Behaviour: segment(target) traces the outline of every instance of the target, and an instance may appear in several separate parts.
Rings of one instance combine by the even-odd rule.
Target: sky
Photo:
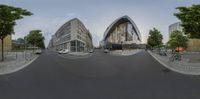
[[[168,27],[169,25],[179,21],[173,14],[179,12],[175,8],[179,6],[190,6],[193,4],[200,4],[200,0],[0,0],[0,4],[4,4],[23,8],[31,11],[34,15],[26,17],[22,19],[17,21],[17,25],[14,27],[15,31],[15,35],[12,36],[12,39],[16,39],[20,37],[23,37],[28,34],[30,30],[38,29],[42,30],[43,34],[45,37],[45,44],[48,45],[50,39],[53,34],[66,22],[73,18],[79,18],[83,22],[86,27],[91,33],[93,38],[93,42],[96,47],[102,39],[104,33],[106,29],[113,21],[122,16],[127,15],[135,22],[142,36],[142,43],[146,43],[146,39],[148,38],[148,34],[150,29],[157,28],[162,34],[164,39],[163,40],[164,43],[168,41]]]

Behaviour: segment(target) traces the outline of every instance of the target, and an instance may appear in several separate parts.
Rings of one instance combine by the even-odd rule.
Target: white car
[[[94,51],[94,49],[92,49],[88,52],[91,53],[95,52]]]
[[[42,52],[42,50],[41,49],[37,49],[35,52],[35,54],[41,54]]]
[[[104,53],[109,53],[110,52],[107,48],[106,50],[105,48]]]
[[[61,54],[65,54],[69,53],[69,50],[68,49],[65,49],[61,50],[57,53]]]

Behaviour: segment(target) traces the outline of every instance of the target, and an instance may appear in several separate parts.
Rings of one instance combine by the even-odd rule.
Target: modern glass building
[[[169,38],[172,32],[177,30],[182,32],[183,30],[182,25],[181,27],[181,22],[178,22],[174,23],[170,25],[169,26]],[[183,35],[184,35],[184,34],[183,33]]]
[[[126,15],[124,16],[123,16],[117,19],[112,23],[111,24],[106,30],[104,34],[103,41],[102,39],[101,46],[103,46],[104,48],[111,49],[120,49],[125,48],[127,49],[134,48],[138,47],[136,46],[141,43],[141,35],[136,25],[131,18]]]
[[[67,22],[58,29],[56,33],[52,36],[52,38],[49,43],[49,48],[51,49],[58,50],[65,49],[69,49],[71,53],[72,52],[84,52],[88,51],[93,48],[92,39],[92,37],[89,31],[84,25],[78,18],[74,18]]]

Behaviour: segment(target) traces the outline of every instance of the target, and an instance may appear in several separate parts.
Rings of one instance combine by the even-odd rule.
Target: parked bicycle
[[[173,62],[174,61],[181,61],[182,59],[182,55],[179,53],[173,53],[175,54],[171,54],[173,55],[169,57],[169,61]]]

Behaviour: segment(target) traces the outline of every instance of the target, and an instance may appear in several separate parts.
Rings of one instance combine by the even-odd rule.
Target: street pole
[[[76,39],[76,44],[75,49],[76,47],[76,54],[77,52],[77,41]]]
[[[25,62],[26,60],[26,37],[24,37],[24,46],[25,52],[24,50],[25,54]]]
[[[122,51],[123,53],[123,41],[121,41],[121,45]]]

